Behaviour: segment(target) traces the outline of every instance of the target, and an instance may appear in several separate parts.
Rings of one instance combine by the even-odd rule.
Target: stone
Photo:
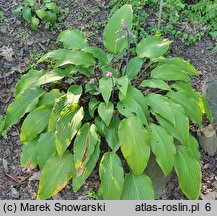
[[[10,190],[10,196],[13,198],[18,199],[20,196],[19,192],[14,188],[12,187]]]
[[[149,176],[152,181],[152,183],[154,188],[155,194],[155,198],[158,199],[163,195],[166,193],[166,188],[167,184],[171,177],[171,174],[169,174],[166,178],[164,175],[160,167],[157,163],[153,155],[151,155],[147,166],[145,170],[145,173]]]
[[[217,198],[217,192],[213,191],[214,192],[207,193],[206,195],[202,194],[200,196],[202,200],[216,200]]]
[[[210,156],[214,156],[217,152],[217,140],[216,131],[211,124],[206,127],[200,128],[202,129],[197,132],[199,133],[197,133],[200,145],[205,152]]]

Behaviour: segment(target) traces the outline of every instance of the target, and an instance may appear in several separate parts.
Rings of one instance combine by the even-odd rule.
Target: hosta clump
[[[13,16],[17,16],[21,15],[26,22],[28,22],[33,30],[37,30],[41,22],[43,22],[48,26],[52,25],[56,21],[59,14],[60,14],[61,10],[53,0],[44,0],[40,1],[34,0],[24,0],[23,3],[23,4],[18,5],[18,6],[13,12]]]
[[[45,199],[51,197],[63,188],[72,178],[72,187],[75,192],[80,189],[99,161],[100,193],[104,199],[154,199],[154,191],[151,179],[146,174],[146,168],[151,152],[166,177],[174,168],[178,177],[180,187],[189,199],[198,199],[200,192],[201,173],[200,168],[200,157],[197,140],[189,132],[189,126],[191,122],[201,126],[204,113],[211,121],[211,114],[203,95],[193,90],[190,77],[198,75],[196,69],[188,62],[180,58],[163,57],[169,48],[170,41],[152,37],[143,38],[136,46],[136,56],[129,60],[130,54],[129,42],[136,39],[131,31],[132,23],[132,9],[130,5],[125,5],[112,16],[105,28],[104,35],[104,44],[107,50],[115,54],[121,52],[126,48],[126,65],[122,67],[114,65],[111,55],[107,55],[102,49],[90,46],[81,32],[76,30],[66,30],[59,34],[58,41],[63,43],[64,48],[52,51],[41,58],[38,62],[52,61],[54,66],[52,70],[31,70],[18,81],[15,91],[15,99],[8,107],[5,119],[5,130],[9,129],[11,125],[18,123],[22,117],[25,117],[21,129],[20,138],[23,144],[21,159],[21,165],[32,169],[39,165],[41,172],[37,199]],[[67,77],[75,79],[80,76],[81,73],[82,80],[68,87],[66,91],[55,89],[46,92],[42,86],[55,82],[63,82]],[[140,87],[138,88],[132,85],[132,81],[136,81],[140,72],[146,73],[147,79],[140,81]],[[122,162],[119,150],[120,149],[129,169],[123,169]],[[100,159],[100,149],[101,149],[108,149]],[[149,70],[143,71],[148,66]],[[123,172],[130,169],[129,173]]]

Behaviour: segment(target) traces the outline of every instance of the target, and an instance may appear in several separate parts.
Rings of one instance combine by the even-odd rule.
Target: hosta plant
[[[34,0],[24,0],[22,4],[18,5],[16,9],[12,12],[13,16],[22,16],[25,21],[28,22],[33,30],[37,30],[39,25],[43,22],[44,23],[48,26],[52,25],[56,21],[59,14],[60,14],[61,10],[57,5],[54,0],[38,0],[40,1]]]
[[[32,169],[38,166],[41,171],[37,199],[46,199],[54,195],[65,187],[68,182],[72,179],[72,187],[75,192],[80,189],[99,162],[100,193],[104,199],[155,199],[154,191],[151,179],[146,174],[146,168],[152,152],[156,161],[166,177],[174,169],[177,175],[180,187],[186,196],[190,199],[197,199],[200,194],[201,175],[200,164],[200,157],[197,140],[190,133],[189,125],[193,123],[201,127],[204,114],[211,120],[211,114],[203,95],[192,89],[191,76],[198,76],[196,69],[188,62],[180,58],[163,56],[168,50],[171,42],[167,40],[153,37],[144,38],[136,45],[135,56],[131,52],[130,42],[137,40],[131,31],[133,14],[131,5],[124,5],[110,19],[104,30],[104,46],[112,56],[101,49],[90,45],[81,32],[76,30],[66,30],[60,33],[57,40],[63,44],[63,48],[49,52],[42,57],[38,63],[47,62],[53,67],[46,70],[31,70],[18,81],[14,94],[15,98],[8,108],[6,113],[4,129],[7,130],[22,119],[20,138],[23,144],[21,159],[22,166]],[[119,65],[115,65],[117,54],[126,50],[124,57]]]

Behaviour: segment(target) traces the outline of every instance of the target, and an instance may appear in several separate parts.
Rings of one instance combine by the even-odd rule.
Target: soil
[[[82,30],[90,39],[90,43],[102,46],[102,29],[109,13],[107,6],[108,1],[86,0],[72,0],[59,1],[60,7],[64,8],[68,7],[69,11],[62,23],[56,27],[52,31],[42,27],[37,31],[33,31],[24,23],[11,16],[11,11],[16,7],[17,1],[11,0],[6,1],[0,0],[0,9],[5,15],[4,21],[0,23],[0,115],[4,115],[8,106],[13,98],[13,91],[19,78],[33,63],[37,57],[38,53],[45,53],[59,45],[55,43],[58,33],[69,27]],[[20,125],[12,127],[8,134],[7,140],[0,136],[0,199],[35,199],[37,191],[38,185],[39,170],[37,169],[30,171],[21,167],[19,161],[22,148],[22,145],[19,139],[19,133]],[[205,80],[209,76],[217,74],[217,57],[212,51],[215,43],[206,35],[202,40],[186,48],[181,41],[174,40],[170,54],[174,56],[179,56],[190,61],[199,71],[200,77],[194,79],[194,85],[196,89],[203,92]],[[201,149],[202,169],[202,184],[201,191],[204,196],[217,191],[213,183],[217,181],[217,157],[208,157]],[[95,192],[99,184],[99,179],[95,172],[88,179],[84,186],[76,193],[71,190],[71,186],[69,183],[66,188],[52,198],[54,199],[89,199],[93,198],[88,191],[92,188]],[[177,199],[175,200],[187,199],[183,194],[179,187],[174,173],[170,182],[168,183],[165,195],[160,199]],[[203,195],[201,198],[205,199]]]

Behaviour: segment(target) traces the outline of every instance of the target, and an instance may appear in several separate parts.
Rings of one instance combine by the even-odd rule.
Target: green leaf
[[[23,145],[20,161],[22,167],[26,167],[30,169],[34,169],[38,164],[37,157],[37,150],[36,152],[37,146],[37,142],[38,140],[36,139],[32,141],[31,142],[24,145]]]
[[[45,23],[54,23],[56,21],[57,17],[56,13],[51,11],[46,11],[45,18],[43,19],[47,22]]]
[[[81,66],[87,68],[91,66],[95,65],[96,62],[94,58],[90,54],[80,51],[75,51],[69,50],[56,64],[55,67],[61,67],[67,65],[76,65]]]
[[[52,2],[48,3],[46,3],[45,6],[45,8],[49,9],[50,10],[51,10],[57,14],[61,11],[60,10],[58,6],[57,7],[56,3]]]
[[[169,103],[167,98],[158,94],[152,93],[148,95],[147,98],[148,99],[147,102],[153,112],[158,114],[160,115],[170,122],[174,125],[175,123],[175,118]]]
[[[126,98],[130,98],[134,100],[140,105],[143,110],[143,111],[145,114],[147,119],[149,119],[149,115],[148,106],[146,99],[141,91],[136,88],[131,86],[130,84],[128,87],[127,93],[125,98],[123,95],[119,94],[119,97],[120,101],[124,100]]]
[[[67,95],[63,95],[62,97],[58,98],[55,102],[54,106],[51,112],[49,121],[48,126],[48,131],[52,131],[56,129],[56,123],[60,117],[60,115],[62,111],[67,105]]]
[[[31,12],[31,8],[27,7],[24,7],[22,10],[22,14],[24,19],[28,22],[31,22],[32,16]]]
[[[102,136],[104,136],[104,135],[105,131],[104,133],[106,125],[105,124],[103,120],[98,116],[97,115],[94,119],[94,124],[96,125],[98,133]]]
[[[153,154],[154,153],[157,162],[161,168],[165,176],[166,176],[172,171],[174,164],[176,152],[176,149],[173,141],[173,137],[166,132],[165,129],[160,126],[153,124],[151,124],[150,127],[150,143]]]
[[[128,46],[128,43],[127,38],[123,39],[121,42],[117,43],[114,41],[119,38],[124,34],[125,34],[125,31],[119,34],[116,34],[117,31],[122,29],[122,27],[125,23],[126,24],[128,25],[128,29],[131,30],[132,26],[133,11],[131,5],[125,4],[127,5],[122,6],[110,19],[108,23],[105,28],[104,33],[104,46],[110,51],[116,53],[124,49]]]
[[[31,29],[36,30],[37,30],[40,22],[39,19],[34,16],[33,16],[31,20]]]
[[[164,39],[163,40],[159,38],[150,36],[149,36],[146,38],[142,39],[138,45],[137,44],[136,50],[138,57],[142,58],[146,57],[147,58],[151,58],[151,59],[160,57],[161,56],[167,52],[169,48],[171,41]]]
[[[74,176],[72,184],[73,186],[73,191],[76,192],[77,192],[84,183],[85,181],[89,176],[92,172],[99,158],[100,152],[99,143],[97,143],[94,153],[91,156],[91,157],[84,168],[82,175],[78,176],[74,173]]]
[[[50,157],[55,153],[56,153],[55,136],[56,135],[52,132],[46,132],[42,134],[41,134],[37,144],[37,150],[36,148],[37,155],[37,159],[40,169],[42,170],[45,164]]]
[[[65,48],[71,49],[74,50],[79,50],[88,46],[87,41],[84,36],[83,33],[77,30],[64,30],[66,31],[62,31],[59,35],[57,41],[62,42]]]
[[[15,92],[15,96],[16,96],[27,89],[33,86],[36,86],[38,81],[45,73],[43,70],[38,71],[34,70],[30,70],[28,73],[22,76],[21,77],[19,81],[17,82]]]
[[[76,134],[81,125],[84,114],[83,107],[80,108],[77,104],[73,104],[66,106],[60,114],[60,116],[56,124],[56,128],[55,139],[56,146],[58,154],[58,155],[62,155],[70,144],[72,142],[71,141]]]
[[[147,125],[148,123],[146,116],[141,107],[136,101],[130,98],[127,98],[118,103],[117,108],[119,112],[120,113],[124,116],[127,117],[131,117],[138,116],[142,120],[143,124]]]
[[[137,76],[141,69],[144,63],[144,59],[137,57],[133,58],[129,61],[129,62],[126,67],[127,68],[126,70],[126,74],[130,81],[131,80],[132,80]]]
[[[45,17],[46,13],[44,8],[43,8],[36,10],[36,14],[39,18],[43,20]]]
[[[118,200],[120,199],[124,184],[124,173],[121,161],[117,154],[113,152],[108,152],[104,154],[102,159],[100,163],[99,172],[101,183],[100,188],[101,188],[104,200]]]
[[[53,155],[45,164],[41,172],[39,186],[37,197],[38,200],[43,200],[52,197],[65,187],[68,182],[72,177],[74,171],[73,169],[74,165],[73,160],[73,155],[67,151],[61,157],[57,155]]]
[[[42,76],[38,79],[37,85],[41,85],[52,82],[60,80],[64,78],[65,77],[69,77],[73,74],[77,73],[78,69],[75,66],[71,65],[69,66],[68,67],[64,69],[56,68],[51,71],[48,72]]]
[[[147,79],[149,80],[145,80],[139,85],[142,87],[146,87],[155,88],[159,89],[166,90],[170,91],[171,89],[169,85],[165,82],[163,80],[155,79]]]
[[[108,126],[109,126],[110,123],[113,115],[114,106],[111,102],[105,103],[101,102],[99,105],[98,110],[99,115],[105,123],[107,127]]]
[[[42,62],[47,61],[50,59],[55,60],[59,60],[63,58],[64,56],[68,54],[69,56],[70,50],[64,49],[56,49],[58,50],[54,50],[47,53],[41,58],[39,60],[37,63],[38,64]]]
[[[82,94],[82,86],[77,85],[73,85],[69,87],[67,93],[68,103],[73,104],[74,104],[78,103],[80,98]]]
[[[37,107],[44,106],[49,108],[52,109],[55,103],[55,100],[59,98],[64,95],[64,93],[59,91],[59,89],[53,89],[49,92],[47,92],[43,94],[39,100],[39,104],[38,102]]]
[[[98,107],[100,103],[99,100],[98,102],[96,98],[92,98],[94,99],[91,99],[88,105],[88,110],[91,117],[94,117],[94,113],[95,111]]]
[[[7,129],[12,125],[18,123],[20,119],[24,116],[24,114],[29,112],[34,109],[38,102],[40,97],[41,97],[44,92],[44,91],[38,88],[33,88],[33,87],[24,91],[15,97],[15,100],[11,103],[7,109],[5,121],[5,129]]]
[[[194,66],[189,63],[189,62],[184,60],[184,59],[178,57],[174,57],[172,58],[168,58],[164,59],[158,63],[160,64],[158,65],[165,65],[163,64],[170,65],[174,65],[178,67],[183,71],[191,75],[199,76],[198,75],[198,73]]]
[[[88,46],[88,47],[83,48],[81,51],[88,53],[92,55],[97,59],[98,59],[100,63],[102,63],[104,65],[108,65],[109,63],[109,61],[105,52],[105,51],[99,48],[95,47]]]
[[[168,93],[167,92],[167,96],[172,99],[175,103],[177,103],[181,105],[185,111],[185,112],[189,119],[196,123],[201,127],[202,123],[202,114],[200,108],[194,99],[188,96],[188,94],[184,92],[174,92],[172,91]]]
[[[190,134],[190,135],[187,140],[183,144],[189,148],[189,154],[193,157],[200,163],[200,156],[199,145],[197,140],[194,136]]]
[[[187,147],[183,146],[177,146],[177,153],[174,167],[178,177],[179,184],[182,190],[187,197],[192,200],[196,200],[199,198],[200,194],[201,178],[201,174],[200,165],[198,161],[190,155],[188,150]]]
[[[186,82],[190,82],[191,81],[188,75],[182,71],[181,72],[180,68],[175,65],[170,65],[164,64],[166,65],[159,66],[155,68],[155,69],[151,71],[151,77],[156,79],[169,80],[181,80]]]
[[[99,143],[99,139],[98,134],[97,134],[95,125],[91,125],[88,123],[87,123],[83,125],[77,134],[76,137],[74,144],[74,158],[76,174],[78,176],[82,175],[83,172],[86,167],[87,169],[86,165],[90,159],[94,152],[97,144]]]
[[[170,106],[172,110],[172,112],[175,118],[175,123],[174,125],[159,115],[155,114],[156,117],[161,126],[170,134],[178,140],[183,144],[185,143],[186,139],[190,138],[189,137],[189,120],[185,113],[184,109],[178,104],[172,103],[170,103]]]
[[[39,134],[45,130],[48,124],[49,119],[50,115],[50,109],[48,109],[43,106],[42,106],[35,109],[27,116],[22,125],[21,130],[20,138],[23,143],[29,142],[31,141],[39,135],[37,134]]]
[[[19,5],[12,13],[13,16],[15,17],[21,14],[21,13],[23,6],[21,5]]]
[[[136,117],[133,117],[122,120],[119,126],[118,133],[119,139],[121,146],[121,150],[129,166],[135,175],[138,175],[142,173],[147,165],[149,159],[150,153],[150,147],[148,143],[149,136],[147,131],[144,127],[140,118]]]
[[[25,0],[24,3],[30,5],[28,6],[34,7],[35,6],[36,0]]]
[[[135,175],[131,172],[127,174],[125,178],[124,187],[121,198],[123,200],[154,200],[154,190],[152,184],[152,183],[149,177],[143,173],[140,175]]]
[[[111,147],[114,152],[116,152],[120,146],[120,144],[118,136],[118,129],[120,121],[120,119],[116,117],[113,117],[111,121],[109,126],[108,127],[104,126],[102,126],[103,133],[105,136],[106,141],[110,147]]]
[[[121,77],[116,80],[117,82],[118,89],[119,89],[124,96],[126,96],[129,83],[129,81],[128,77],[124,76]]]
[[[102,95],[103,98],[105,102],[108,102],[111,96],[112,88],[112,78],[106,78],[104,77],[100,79],[99,82],[99,90]]]

